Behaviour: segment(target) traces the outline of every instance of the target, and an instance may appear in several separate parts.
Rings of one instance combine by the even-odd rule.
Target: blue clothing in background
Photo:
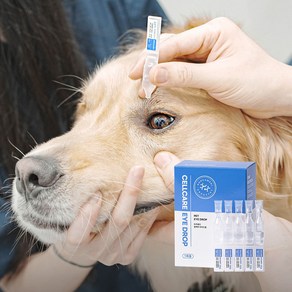
[[[146,29],[147,19],[148,15],[162,16],[165,24],[167,17],[159,5],[156,0],[63,0],[64,6],[79,46],[86,59],[90,72],[95,66],[116,53],[119,39],[127,30],[135,28]],[[118,265],[107,267],[101,264],[97,264],[88,277],[77,291],[80,292],[88,292],[94,291],[105,292],[135,292],[152,291],[147,282],[133,275],[126,267]],[[10,222],[10,218],[11,214],[7,213],[6,201],[0,197],[0,278],[4,276],[16,255],[16,251],[13,247],[17,237],[19,230],[14,223]],[[0,161],[0,189],[7,176],[4,172]]]
[[[91,70],[107,58],[113,55],[117,52],[118,41],[121,36],[130,29],[137,28],[146,30],[148,15],[162,16],[163,20],[163,24],[167,22],[167,17],[157,2],[152,0],[84,0],[80,1],[76,0],[63,0],[66,11],[72,24],[72,27],[81,50],[86,58],[88,66]]]

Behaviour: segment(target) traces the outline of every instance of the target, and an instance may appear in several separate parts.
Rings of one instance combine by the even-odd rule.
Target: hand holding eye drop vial
[[[146,49],[146,58],[144,66],[142,82],[142,87],[145,93],[146,98],[151,98],[152,93],[155,89],[155,85],[152,84],[149,79],[149,73],[152,67],[158,64],[159,54],[159,43],[161,31],[161,17],[152,16],[148,16],[147,28]]]

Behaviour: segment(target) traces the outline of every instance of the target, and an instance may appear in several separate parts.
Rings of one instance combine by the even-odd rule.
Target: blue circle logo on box
[[[196,195],[198,197],[201,199],[209,199],[214,196],[215,192],[216,194],[217,187],[215,182],[214,179],[208,176],[201,176],[197,178],[194,183],[193,188]]]

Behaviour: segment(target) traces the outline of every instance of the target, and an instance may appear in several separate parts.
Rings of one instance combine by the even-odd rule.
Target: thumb
[[[169,62],[167,63],[162,63],[155,66],[150,72],[150,81],[157,86],[164,87],[185,87],[200,88],[205,89],[207,92],[219,83],[220,75],[217,74],[215,69],[217,67],[214,62],[210,63],[198,63],[176,62]]]
[[[166,186],[169,190],[173,192],[174,190],[174,166],[181,161],[180,160],[180,159],[176,157],[176,156],[169,152],[160,152],[155,155],[154,159],[154,163]]]

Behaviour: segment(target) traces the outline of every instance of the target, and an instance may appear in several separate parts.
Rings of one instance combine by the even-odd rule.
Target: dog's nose
[[[32,156],[30,157],[26,157],[18,161],[16,164],[15,172],[16,176],[16,187],[17,191],[25,196],[26,200],[36,198],[42,189],[54,185],[56,181],[60,178],[61,174],[57,162],[49,157]]]

